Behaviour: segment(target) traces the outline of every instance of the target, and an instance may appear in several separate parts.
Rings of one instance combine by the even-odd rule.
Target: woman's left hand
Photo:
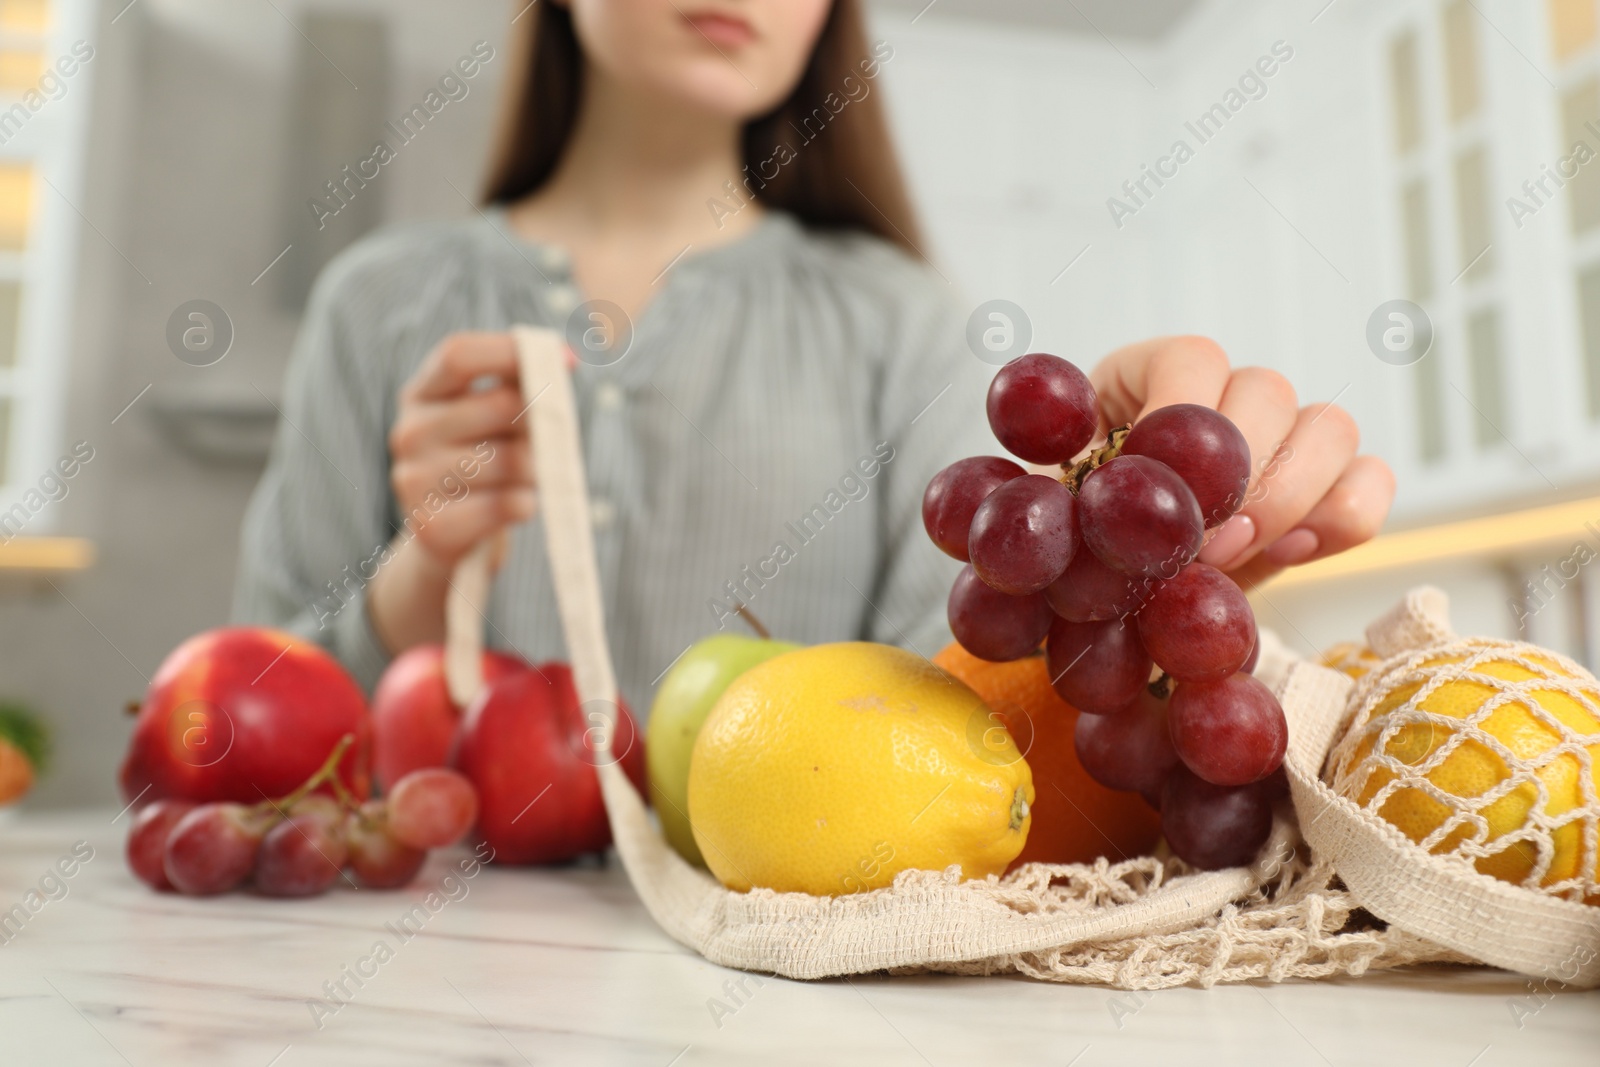
[[[1216,409],[1236,424],[1249,444],[1253,463],[1246,506],[1213,532],[1198,558],[1223,570],[1247,589],[1285,567],[1327,557],[1369,540],[1380,530],[1395,495],[1395,479],[1387,464],[1376,456],[1358,455],[1359,431],[1348,411],[1326,402],[1300,407],[1294,388],[1282,374],[1260,367],[1233,368],[1217,343],[1201,337],[1179,336],[1146,341],[1117,350],[1101,361],[1091,374],[1107,428],[1136,421],[1143,413],[1175,403],[1193,403]]]

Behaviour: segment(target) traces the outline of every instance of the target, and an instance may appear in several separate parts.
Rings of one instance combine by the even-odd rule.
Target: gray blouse
[[[869,235],[810,231],[783,213],[771,212],[743,240],[678,260],[665,274],[623,354],[587,354],[574,373],[610,639],[624,697],[642,718],[656,681],[693,641],[720,629],[746,632],[732,610],[742,601],[779,637],[806,643],[868,638],[932,655],[950,639],[943,605],[959,564],[936,551],[922,528],[919,499],[930,476],[957,457],[996,450],[982,407],[991,368],[969,352],[952,290],[929,268]],[[521,322],[564,330],[575,314],[588,323],[563,250],[516,237],[498,210],[465,222],[410,225],[374,234],[334,260],[314,290],[288,372],[281,423],[269,463],[246,516],[234,613],[240,622],[283,626],[325,644],[369,690],[388,661],[365,616],[364,588],[386,560],[386,546],[407,528],[390,489],[386,441],[400,387],[439,340],[460,329],[501,330]],[[565,657],[538,518],[513,530],[509,554],[494,583],[487,621],[487,642],[535,661]],[[434,507],[471,492],[470,476],[442,483]]]

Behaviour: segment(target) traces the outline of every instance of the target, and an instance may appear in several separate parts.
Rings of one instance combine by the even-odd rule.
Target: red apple
[[[442,645],[415,646],[397,657],[385,671],[374,692],[372,706],[373,740],[373,770],[380,792],[385,793],[408,772],[427,767],[448,766],[462,713],[451,700],[444,675],[444,654]],[[486,685],[507,674],[529,669],[519,657],[492,651],[484,651],[482,667]]]
[[[359,798],[370,794],[368,756],[370,725],[364,698],[356,683],[331,655],[310,641],[282,631],[248,626],[211,629],[184,642],[162,662],[146,693],[120,773],[124,799],[142,805],[167,796],[199,802],[234,801],[248,804],[290,793],[319,769],[343,736],[351,734],[357,739],[339,765],[340,778]]]
[[[496,862],[527,864],[557,862],[608,847],[611,836],[595,767],[600,757],[593,747],[593,729],[614,715],[617,721],[612,755],[642,794],[645,788],[643,739],[627,707],[588,708],[581,706],[568,665],[549,661],[499,678],[483,691],[466,712],[456,756],[456,766],[475,784],[479,801],[478,833],[491,848]]]

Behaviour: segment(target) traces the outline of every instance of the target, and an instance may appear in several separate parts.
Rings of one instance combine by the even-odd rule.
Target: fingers
[[[518,360],[514,339],[506,333],[458,333],[445,338],[428,356],[399,393],[399,411],[390,432],[391,483],[402,522],[431,557],[450,565],[485,539],[498,536],[509,525],[531,518],[535,506],[531,457],[526,425],[518,422],[525,408],[518,379]]]
[[[1253,487],[1244,508],[1220,529],[1201,554],[1201,560],[1228,571],[1235,570],[1262,553],[1274,567],[1304,562],[1319,553],[1320,532],[1304,522],[1340,480],[1355,457],[1360,435],[1353,419],[1340,407],[1320,404],[1301,409],[1290,432]]]
[[[1250,487],[1255,487],[1271,464],[1280,446],[1295,427],[1299,412],[1295,390],[1287,378],[1277,372],[1262,367],[1244,367],[1233,373],[1216,408],[1238,427],[1248,444],[1251,458]]]
[[[1188,402],[1218,409],[1240,429],[1250,449],[1253,464],[1246,507],[1213,532],[1198,558],[1226,571],[1246,585],[1286,567],[1332,555],[1370,539],[1382,525],[1394,497],[1394,476],[1379,458],[1356,455],[1360,435],[1353,420],[1342,408],[1316,404],[1300,410],[1293,386],[1278,372],[1253,367],[1232,371],[1221,348],[1205,337],[1177,336],[1142,342],[1114,351],[1090,375],[1102,406],[1102,429],[1134,421],[1153,409]]]
[[[1247,592],[1293,563],[1310,562],[1333,555],[1368,541],[1379,531],[1391,505],[1395,491],[1395,478],[1387,464],[1376,456],[1362,455],[1354,459],[1335,484],[1295,530],[1241,566],[1228,572]],[[1299,534],[1308,534],[1316,547],[1310,556],[1291,561],[1285,549],[1292,543],[1308,548],[1311,542]]]
[[[1226,355],[1216,343],[1204,337],[1176,336],[1141,342],[1115,351],[1098,365],[1091,376],[1107,423],[1112,426],[1133,422],[1145,412],[1176,403],[1193,403],[1216,409],[1229,382],[1230,369]]]
[[[1311,561],[1341,552],[1370,540],[1379,532],[1392,504],[1396,488],[1395,477],[1387,464],[1376,456],[1367,455],[1356,457],[1346,468],[1334,485],[1298,525],[1296,533],[1303,529],[1312,533],[1317,548],[1300,558],[1291,558],[1282,548],[1288,537],[1282,538],[1262,554],[1280,566]]]
[[[479,488],[454,499],[420,503],[401,518],[430,553],[444,563],[454,563],[482,541],[495,536],[507,526],[524,521],[533,515],[536,506],[534,490],[524,487]]]
[[[532,488],[534,483],[529,444],[525,438],[510,437],[480,442],[469,448],[438,449],[396,459],[391,469],[391,481],[397,500],[403,503],[419,500],[432,493],[449,497],[480,489],[508,487]]]
[[[391,480],[401,512],[400,521],[440,562],[452,564],[479,543],[500,533],[506,526],[531,518],[536,503],[526,439],[510,438],[480,443],[470,449],[438,450],[398,460],[391,471]]]
[[[1191,403],[1215,409],[1226,389],[1230,371],[1228,360],[1220,346],[1207,338],[1184,336],[1167,339],[1152,355],[1147,365],[1147,379],[1140,414],[1175,404]]]
[[[514,383],[518,374],[517,352],[512,336],[507,333],[464,332],[447,336],[427,357],[401,391],[402,400],[441,400],[459,396],[480,378],[492,377]]]
[[[433,449],[506,436],[518,432],[519,418],[523,405],[520,390],[507,386],[469,393],[444,401],[403,401],[389,437],[390,452],[397,457]]]

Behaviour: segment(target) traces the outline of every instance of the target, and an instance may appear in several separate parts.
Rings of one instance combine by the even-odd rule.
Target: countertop
[[[1517,976],[1485,969],[1431,968],[1330,981],[1133,993],[1041,983],[1015,977],[877,976],[814,982],[752,977],[711,965],[662,934],[643,909],[614,858],[554,869],[481,868],[469,879],[459,869],[467,850],[436,853],[413,886],[393,892],[340,888],[312,900],[278,901],[238,893],[207,900],[155,894],[131,878],[120,852],[129,817],[111,811],[14,815],[0,822],[0,913],[33,903],[25,922],[0,929],[0,1062],[6,1066],[98,1064],[298,1067],[302,1065],[595,1064],[688,1067],[711,1063],[924,1065],[1049,1064],[1367,1065],[1396,1063],[1458,1067],[1595,1064],[1600,1046],[1600,993],[1550,993]]]

